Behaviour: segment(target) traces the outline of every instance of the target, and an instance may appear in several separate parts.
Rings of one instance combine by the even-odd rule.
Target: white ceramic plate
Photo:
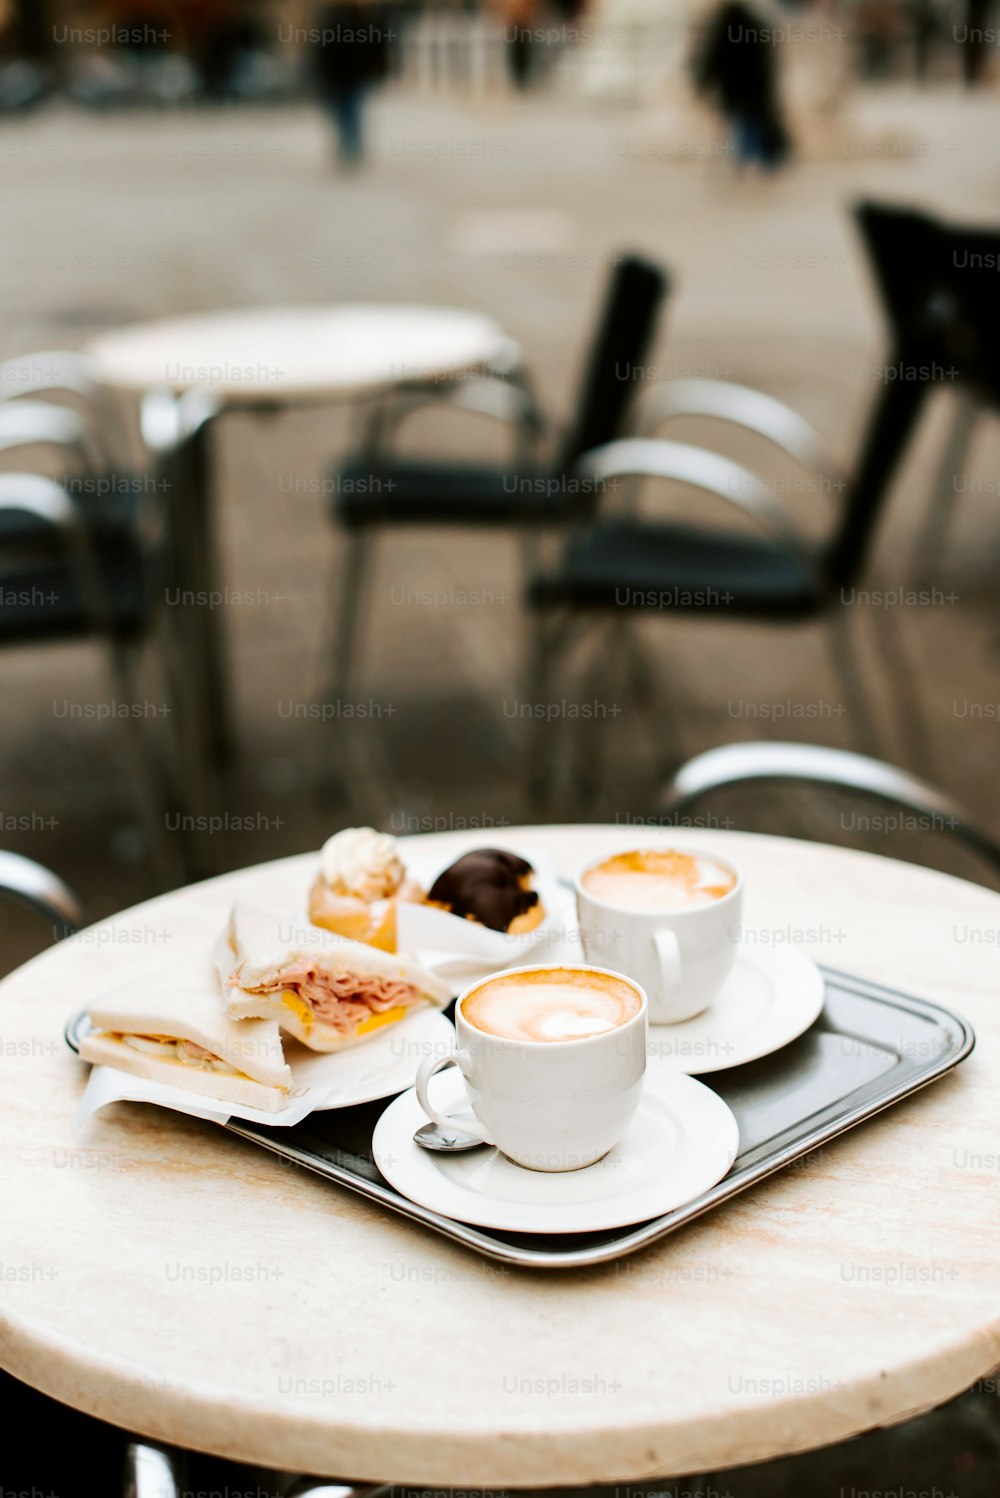
[[[729,1171],[739,1146],[738,1125],[729,1107],[706,1086],[654,1057],[648,1065],[643,1097],[624,1139],[602,1160],[582,1170],[556,1173],[531,1171],[512,1163],[490,1146],[452,1155],[428,1152],[413,1142],[413,1131],[427,1121],[412,1089],[398,1098],[383,1113],[373,1134],[373,1158],[385,1178],[406,1198],[455,1220],[504,1231],[562,1234],[603,1230],[645,1221],[686,1204],[718,1182]],[[450,1070],[437,1079],[446,1108],[461,1113],[467,1106],[461,1078]]]
[[[820,1015],[824,1001],[824,981],[816,964],[799,951],[789,948],[762,947],[743,941],[733,970],[716,1000],[700,1016],[675,1024],[650,1026],[649,1054],[691,1075],[702,1075],[734,1067],[773,1053],[800,1036]]]
[[[438,1010],[424,1009],[377,1034],[361,1045],[339,1054],[324,1054],[310,1051],[283,1034],[284,1053],[292,1069],[296,1085],[312,1088],[328,1087],[336,1089],[318,1111],[341,1109],[392,1096],[412,1086],[420,1062],[427,1056],[444,1057],[454,1049],[455,1032],[451,1023]]]

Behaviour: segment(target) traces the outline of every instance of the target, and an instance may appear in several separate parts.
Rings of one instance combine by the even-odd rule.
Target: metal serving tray
[[[538,1269],[576,1268],[615,1260],[663,1237],[773,1173],[793,1164],[838,1136],[950,1071],[973,1050],[975,1036],[967,1023],[945,1008],[823,967],[826,988],[824,1012],[802,1037],[769,1057],[703,1078],[731,1107],[740,1128],[740,1152],[725,1179],[687,1205],[642,1224],[595,1233],[556,1236],[503,1233],[460,1223],[409,1201],[388,1184],[373,1162],[370,1143],[376,1121],[391,1099],[339,1111],[315,1113],[295,1127],[277,1129],[233,1119],[225,1126],[232,1132],[497,1261]]]

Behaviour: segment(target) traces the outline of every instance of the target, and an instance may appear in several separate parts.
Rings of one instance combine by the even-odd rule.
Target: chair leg
[[[634,628],[629,628],[625,634],[627,680],[631,699],[638,715],[646,714],[654,729],[653,760],[656,766],[655,781],[657,786],[669,779],[677,765],[683,763],[687,756],[684,747],[684,715],[679,709],[676,696],[670,685],[665,688],[662,679],[656,676]],[[661,745],[664,736],[669,742],[668,754],[664,755]],[[656,730],[661,722],[665,724],[666,732],[657,735]]]
[[[947,530],[956,506],[955,478],[965,463],[981,410],[976,401],[964,392],[955,393],[955,409],[951,426],[932,485],[928,508],[917,544],[913,572],[919,586],[928,586],[939,580],[946,544]]]
[[[169,837],[165,817],[168,799],[163,768],[151,747],[141,719],[141,704],[135,689],[136,655],[134,648],[115,638],[110,641],[110,661],[113,678],[126,710],[124,717],[126,733],[140,782],[140,815],[149,839],[150,851],[158,884],[164,889],[176,882],[179,866],[176,850]]]
[[[559,765],[558,750],[566,739],[560,728],[560,705],[551,701],[558,667],[566,675],[568,654],[575,634],[589,630],[594,623],[594,616],[586,612],[567,611],[550,621],[540,609],[536,614],[525,697],[532,710],[532,730],[526,742],[527,761],[526,770],[527,797],[530,815],[536,819],[543,816],[553,821],[553,809],[558,793],[555,780]]]
[[[525,739],[525,755],[524,782],[526,789],[526,802],[529,820],[540,820],[545,813],[551,789],[552,754],[548,730],[552,726],[544,719],[543,710],[548,698],[556,647],[555,634],[547,611],[540,608],[535,611],[531,619],[531,637],[528,653],[525,699],[534,716]]]
[[[188,831],[183,817],[192,817],[191,827],[198,827],[200,819],[210,816],[220,804],[218,773],[204,736],[198,730],[199,688],[191,679],[192,659],[172,620],[163,621],[159,653],[170,702],[175,786],[174,800],[179,810],[178,841],[189,876],[205,877],[219,871],[219,859],[202,851],[204,841]]]
[[[341,562],[334,570],[332,619],[333,635],[331,642],[328,684],[319,704],[322,713],[342,714],[359,680],[360,655],[363,642],[363,619],[377,536],[366,529],[347,532],[345,553]],[[320,717],[321,727],[318,741],[320,756],[319,774],[321,789],[328,793],[333,786],[342,796],[347,795],[357,774],[370,781],[363,758],[349,755],[350,744],[343,717]],[[356,760],[351,767],[347,762],[349,758]]]
[[[846,607],[832,609],[828,616],[828,637],[834,666],[843,689],[854,732],[855,741],[860,751],[875,757],[881,757],[880,737],[872,713]]]
[[[578,699],[592,699],[595,707],[595,716],[590,734],[578,732],[572,772],[573,815],[594,803],[601,790],[607,761],[610,726],[607,716],[598,716],[598,709],[603,707],[610,716],[612,704],[598,699],[607,695],[616,682],[628,684],[628,621],[619,616],[603,620],[604,628],[599,627],[589,669],[585,668],[581,676],[582,689],[577,695]]]
[[[879,642],[895,706],[895,711],[905,742],[904,761],[915,773],[932,782],[938,782],[934,753],[920,691],[920,678],[911,661],[899,619],[888,617],[892,610],[887,610],[884,626],[879,632]]]
[[[365,530],[350,532],[347,538],[346,551],[338,575],[340,599],[334,610],[334,637],[331,650],[332,674],[330,685],[330,700],[335,702],[345,697],[359,678],[359,660],[365,591],[371,573],[375,546],[375,535]]]
[[[532,624],[533,633],[529,653],[525,698],[533,716],[525,743],[526,762],[525,769],[526,798],[530,819],[545,817],[551,820],[555,769],[558,760],[557,751],[562,739],[558,719],[549,712],[556,670],[564,661],[575,623],[579,617],[570,612],[560,614],[539,609],[534,612]]]

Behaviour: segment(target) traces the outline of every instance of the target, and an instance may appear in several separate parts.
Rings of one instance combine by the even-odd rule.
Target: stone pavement
[[[0,127],[0,186],[5,232],[0,249],[0,355],[79,344],[105,325],[218,306],[353,299],[423,301],[485,309],[523,344],[549,409],[564,419],[610,262],[631,247],[667,263],[676,281],[649,373],[651,381],[695,373],[746,382],[793,402],[848,465],[884,373],[881,325],[847,212],[861,194],[919,202],[966,219],[1000,220],[994,102],[941,89],[920,96],[897,88],[858,98],[842,149],[762,185],[733,182],[724,153],[700,138],[680,142],[657,116],[545,98],[464,105],[390,94],[374,105],[372,164],[355,178],[336,174],[322,120],[310,109],[93,117],[58,110]],[[354,734],[372,776],[353,784],[350,808],[326,800],[330,729],[300,714],[321,697],[340,547],[327,518],[326,470],[350,439],[356,412],[311,410],[268,418],[228,417],[219,435],[218,478],[225,583],[241,600],[224,609],[242,746],[224,805],[243,825],[217,841],[219,866],[232,867],[314,847],[348,815],[404,831],[459,825],[501,826],[524,816],[519,548],[512,537],[409,532],[385,540],[375,575]],[[898,481],[873,562],[871,586],[891,593],[856,609],[855,627],[872,638],[893,608],[916,666],[939,780],[999,824],[996,582],[1000,534],[1000,443],[995,422],[983,421],[967,473],[957,475],[952,541],[924,602],[894,602],[894,590],[913,585],[911,554],[949,415],[949,396],[939,396]],[[670,721],[621,700],[615,684],[597,684],[612,749],[602,788],[557,810],[576,820],[647,815],[663,768],[716,743],[762,737],[852,745],[852,727],[817,630],[771,630],[658,616],[641,620],[639,635],[676,710]],[[102,661],[90,645],[9,652],[3,658],[2,844],[49,863],[79,888],[96,916],[133,902],[147,877],[119,729],[96,715],[108,692]],[[992,1389],[890,1433],[877,1433],[828,1453],[714,1480],[717,1493],[856,1495],[879,1489],[979,1497],[996,1491],[1000,1414]],[[858,844],[984,877],[939,839],[858,823],[854,804],[831,797],[739,797],[712,809],[741,825]],[[469,419],[430,414],[412,429],[415,449],[502,453],[499,436]],[[811,493],[794,474],[770,469],[806,528],[817,534],[833,519],[837,496]],[[0,964],[13,965],[38,939],[24,921],[4,915]],[[918,747],[904,742],[880,690],[889,755],[903,760]],[[689,499],[651,492],[643,501],[690,515]],[[736,444],[732,455],[765,460]]]

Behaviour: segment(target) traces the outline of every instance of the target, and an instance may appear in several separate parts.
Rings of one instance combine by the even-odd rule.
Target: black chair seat
[[[573,480],[563,481],[542,467],[514,472],[476,464],[394,460],[381,462],[375,470],[358,459],[351,459],[334,472],[331,482],[333,514],[343,525],[354,528],[391,523],[406,524],[505,526],[515,524],[554,522],[565,517],[572,503]]]
[[[81,511],[86,518],[92,542],[96,547],[134,533],[144,513],[154,501],[155,481],[151,476],[138,473],[116,473],[92,476],[77,482],[82,486],[74,492],[72,481],[68,486],[78,499]],[[0,548],[10,545],[40,544],[45,545],[52,535],[52,528],[32,513],[7,508],[0,510]]]
[[[85,636],[93,633],[93,615],[87,608],[70,567],[58,557],[49,560],[35,559],[0,566],[0,646]],[[130,639],[140,634],[146,626],[153,605],[156,582],[147,564],[130,549],[122,547],[100,558],[105,594],[119,638]]]
[[[571,606],[577,608],[633,607],[685,612],[717,612],[723,615],[802,618],[821,609],[821,593],[807,566],[786,549],[747,537],[632,521],[615,521],[595,527],[572,540],[558,569],[533,579],[528,596],[533,607]]]

